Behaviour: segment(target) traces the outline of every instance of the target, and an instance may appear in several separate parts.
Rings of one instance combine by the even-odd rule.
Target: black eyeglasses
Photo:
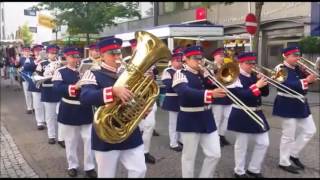
[[[80,58],[80,55],[78,54],[69,55],[73,58]]]
[[[114,49],[116,50],[112,50],[106,51],[107,54],[115,56],[116,55],[121,55],[121,50],[119,49]]]
[[[198,60],[202,60],[203,58],[204,57],[200,55],[196,55],[194,56],[190,56],[190,59]]]

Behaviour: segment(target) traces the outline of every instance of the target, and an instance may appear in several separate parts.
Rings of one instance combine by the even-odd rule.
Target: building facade
[[[311,10],[312,2],[265,2],[262,9],[261,18],[261,28],[259,46],[259,63],[268,67],[273,67],[281,61],[281,48],[296,44],[305,36],[309,36],[310,34]],[[159,2],[159,12],[158,23],[159,25],[172,24],[178,24],[183,22],[195,20],[195,9],[198,7],[207,7],[207,19],[215,24],[222,25],[224,26],[224,35],[240,35],[247,34],[245,28],[245,16],[250,12],[255,13],[255,2],[235,2],[230,4],[226,4],[221,2]],[[154,17],[148,17],[140,20],[131,21],[119,24],[115,27],[107,28],[100,34],[103,36],[109,36],[121,33],[133,31],[153,27],[154,23]],[[224,42],[219,42],[219,46]]]

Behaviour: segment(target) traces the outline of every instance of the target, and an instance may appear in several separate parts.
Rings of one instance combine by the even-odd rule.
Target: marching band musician
[[[40,87],[36,87],[35,83],[31,80],[30,82],[29,80],[29,85],[28,90],[33,93],[32,94],[35,116],[36,121],[38,130],[42,130],[45,129],[45,116],[44,105],[42,101],[41,103],[41,92]],[[42,52],[43,46],[41,45],[34,45],[32,49],[34,57],[34,65],[35,63],[34,71],[36,71],[36,67],[42,60],[40,54],[41,50]]]
[[[109,38],[101,41],[97,44],[101,55],[102,61],[100,70],[90,70],[86,71],[81,80],[82,85],[80,97],[81,103],[97,106],[96,107],[113,102],[115,97],[120,98],[123,103],[129,102],[133,96],[132,92],[125,87],[113,87],[113,86],[117,79],[117,70],[120,64],[118,62],[121,58],[121,50],[122,40],[117,38]],[[140,131],[138,126],[129,137],[129,138],[120,143],[113,144],[102,141],[98,136],[92,127],[92,148],[94,151],[98,169],[98,177],[115,177],[119,159],[128,171],[128,178],[141,177],[145,177],[146,169],[146,165],[144,160],[144,150],[141,132]]]
[[[157,105],[155,102],[150,113],[139,123],[139,127],[142,132],[142,138],[144,146],[144,150],[145,162],[147,163],[154,164],[156,163],[156,159],[154,156],[150,154],[150,149],[152,134],[153,134],[156,122],[155,115],[156,117]],[[130,42],[132,54],[136,49],[137,43],[136,39],[132,39],[128,42]],[[146,74],[151,76],[153,79],[154,77],[153,71],[156,67],[154,65],[146,72]]]
[[[27,109],[26,113],[28,114],[32,114],[33,109],[32,94],[28,89],[29,84],[27,79],[28,77],[26,76],[31,76],[31,75],[34,70],[36,66],[35,65],[34,60],[30,55],[30,47],[23,47],[22,49],[23,53],[22,56],[15,64],[17,68],[21,67],[22,68],[21,73],[23,89],[27,107]]]
[[[282,134],[280,144],[280,154],[279,167],[282,169],[291,173],[298,174],[300,169],[304,170],[304,166],[301,162],[299,158],[299,154],[304,147],[311,139],[316,132],[316,128],[307,100],[303,103],[297,99],[290,96],[279,89],[274,103],[273,110],[273,115],[277,116],[282,122]],[[283,83],[283,84],[301,94],[306,96],[308,88],[308,84],[312,83],[316,80],[316,76],[314,74],[308,75],[303,74],[301,70],[296,64],[299,59],[301,55],[299,47],[288,47],[282,50],[282,54],[284,58],[284,62],[276,67],[277,69],[281,66],[287,70],[288,70],[288,75],[287,79]],[[301,131],[296,137],[295,135],[297,126],[301,127]],[[297,166],[298,167],[292,166],[290,160]]]
[[[51,79],[49,79],[44,82],[41,87],[41,101],[44,102],[45,112],[45,118],[47,126],[49,140],[48,141],[49,144],[55,144],[56,142],[56,130],[58,127],[57,122],[57,116],[56,109],[61,97],[56,93],[53,90],[53,85]],[[58,62],[56,57],[59,50],[59,47],[55,45],[49,45],[46,49],[46,50],[48,56],[48,60],[43,62],[38,65],[37,70],[41,72],[43,72],[43,77],[52,76],[55,70],[59,67],[60,67],[60,62]],[[58,128],[58,141],[58,142],[60,146],[64,147],[64,141],[62,140],[61,133]]]
[[[232,108],[231,103],[232,105],[232,101],[227,97],[222,97],[224,98],[216,98],[213,102],[212,110],[217,127],[219,136],[220,138],[220,146],[222,147],[226,145],[230,145],[230,144],[224,136],[227,129],[228,119]],[[224,64],[224,48],[217,48],[216,50],[212,52],[212,56],[214,60],[213,64],[216,64],[216,67],[219,68]]]
[[[173,90],[172,85],[172,81],[174,73],[178,70],[182,69],[182,59],[183,55],[182,48],[180,52],[177,48],[173,50],[173,56],[172,54],[171,64],[168,68],[164,69],[161,79],[166,88],[166,92],[164,100],[162,106],[163,109],[168,111],[169,113],[169,125],[168,129],[169,131],[170,149],[174,150],[174,151],[178,152],[182,151],[182,146],[178,143],[179,141],[180,133],[176,131],[177,124],[177,120],[179,109],[179,105],[178,94]]]
[[[177,129],[181,134],[183,146],[181,161],[182,167],[182,177],[187,178],[194,177],[194,165],[199,142],[203,150],[205,156],[199,177],[213,177],[216,166],[221,157],[220,144],[218,135],[211,108],[211,104],[214,98],[219,97],[223,97],[226,95],[223,89],[219,88],[212,89],[214,88],[207,80],[208,72],[202,71],[200,65],[202,64],[203,54],[203,50],[201,46],[189,46],[184,50],[185,62],[185,69],[179,70],[174,74],[173,79],[172,86],[177,95],[178,93],[180,110],[178,114],[177,125]]]
[[[243,52],[238,57],[238,59],[240,70],[239,78],[232,84],[228,86],[229,90],[254,112],[263,120],[265,129],[262,129],[251,117],[247,115],[243,109],[234,104],[231,111],[227,129],[236,132],[236,139],[234,147],[235,161],[234,176],[237,178],[242,178],[247,177],[247,174],[256,178],[263,178],[261,171],[261,165],[265,156],[269,143],[268,131],[270,128],[261,108],[261,96],[267,96],[269,93],[269,88],[266,79],[263,77],[257,80],[257,75],[252,74],[252,69],[256,63],[256,54],[251,52]],[[246,156],[248,143],[250,137],[254,137],[255,144],[251,159],[247,171],[245,171]]]
[[[63,52],[65,57],[66,57],[67,65],[60,68],[56,70],[53,76],[52,81],[54,85],[54,90],[60,94],[62,98],[60,103],[58,117],[58,121],[60,124],[61,131],[64,135],[66,154],[68,165],[68,174],[71,178],[77,176],[77,169],[79,165],[77,153],[78,144],[80,140],[79,138],[80,136],[83,142],[84,156],[84,171],[86,172],[86,176],[90,178],[95,178],[96,176],[94,160],[93,155],[91,148],[91,132],[93,116],[91,106],[81,104],[79,100],[80,92],[80,87],[77,83],[80,78],[79,73],[76,68],[79,60],[80,56],[78,49],[71,47],[66,47]]]
[[[97,62],[100,56],[99,49],[98,49],[96,44],[92,44],[90,45],[89,46],[89,54],[88,58],[86,58],[82,60],[81,59],[81,63],[94,63],[96,60]]]

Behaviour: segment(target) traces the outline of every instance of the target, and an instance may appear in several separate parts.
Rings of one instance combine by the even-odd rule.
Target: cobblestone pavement
[[[1,125],[1,131],[0,136],[1,146],[1,153],[0,176],[2,178],[37,178],[39,177],[28,164],[23,157],[15,143],[13,139],[6,129],[6,128],[2,126],[2,122]]]

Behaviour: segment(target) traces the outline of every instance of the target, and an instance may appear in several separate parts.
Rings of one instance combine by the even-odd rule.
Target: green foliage
[[[312,36],[306,36],[308,37],[304,37],[299,43],[299,47],[300,45],[301,50],[303,53],[314,54],[320,54],[320,37]]]
[[[26,23],[21,27],[21,37],[23,41],[25,46],[30,46],[33,40],[32,41],[33,37],[32,32],[30,32],[29,27]]]
[[[71,34],[77,34],[81,33],[86,34],[98,33],[103,30],[105,26],[117,25],[115,23],[116,18],[142,17],[136,9],[138,8],[138,3],[134,2],[42,2],[36,7],[42,9],[52,10],[57,12],[56,17],[56,21],[58,25],[68,25],[68,32]]]

